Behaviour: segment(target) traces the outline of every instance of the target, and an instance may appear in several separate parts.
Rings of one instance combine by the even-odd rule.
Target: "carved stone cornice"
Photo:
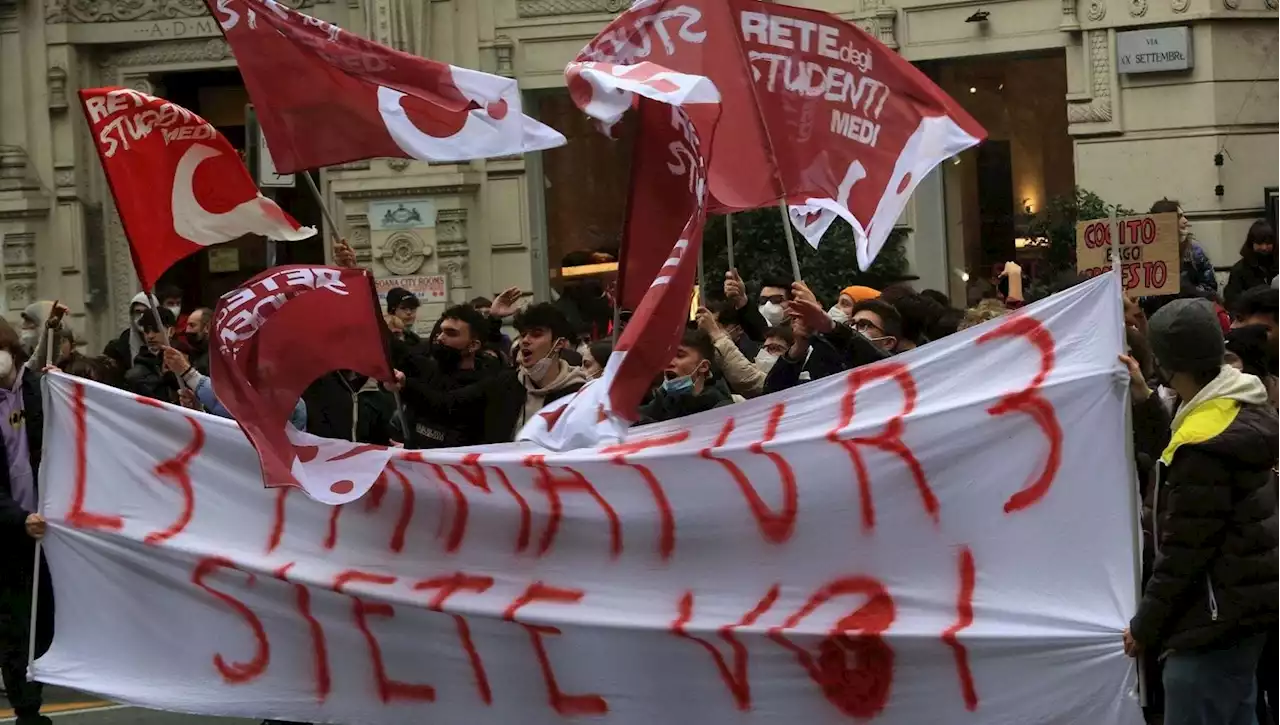
[[[873,36],[888,48],[896,50],[900,47],[896,39],[896,29],[897,11],[882,1],[877,2],[873,0],[864,0],[862,12],[855,16],[855,24]]]
[[[108,71],[122,68],[159,65],[198,61],[218,61],[230,59],[232,55],[229,46],[222,37],[181,41],[171,41],[137,46],[123,51],[106,54],[99,67],[104,71],[104,80],[111,84],[116,81]]]
[[[201,17],[208,16],[208,8],[203,0],[46,0],[46,23],[83,23],[116,22]],[[279,0],[284,4],[294,9],[303,9],[318,4],[327,4],[333,0]]]
[[[615,14],[629,7],[631,0],[516,0],[517,10],[517,17],[524,18],[543,17],[584,14],[599,14],[604,13]]]
[[[466,185],[431,186],[421,186],[387,189],[352,189],[348,190],[334,189],[334,195],[342,199],[376,199],[431,195],[451,195],[475,192],[479,188],[478,184],[468,184]]]

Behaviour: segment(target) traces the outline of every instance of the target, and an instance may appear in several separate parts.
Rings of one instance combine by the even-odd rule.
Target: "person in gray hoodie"
[[[131,299],[129,315],[130,325],[104,347],[103,355],[111,359],[122,373],[129,370],[140,352],[146,349],[147,345],[144,332],[140,321],[143,314],[148,314],[153,307],[158,308],[159,303],[155,296],[139,293]]]

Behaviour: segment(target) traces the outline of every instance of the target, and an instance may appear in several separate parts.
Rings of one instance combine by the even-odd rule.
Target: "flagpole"
[[[304,178],[306,184],[318,205],[321,211],[326,224],[330,230],[330,235],[335,242],[340,241],[341,238],[338,232],[338,228],[317,186],[308,171],[302,171],[300,175]]]
[[[704,260],[702,246],[700,243],[698,250],[697,266],[698,284],[698,294],[699,306],[706,307],[706,284]]]
[[[732,271],[736,269],[734,258],[734,238],[732,213],[727,213],[725,217],[727,252],[727,262],[729,270]]]
[[[26,677],[28,682],[33,681],[32,668],[34,662],[37,638],[37,623],[39,600],[39,592],[40,572],[42,560],[42,540],[35,541],[33,560],[33,577],[28,639],[28,658],[26,670]],[[46,367],[53,365],[55,359],[56,329],[48,326],[47,332]],[[50,311],[50,318],[46,318],[46,324],[56,312],[59,303],[56,299]],[[37,514],[40,510],[41,499],[37,497]]]
[[[28,653],[28,660],[26,670],[26,682],[33,682],[32,666],[35,658],[37,636],[37,620],[39,601],[40,570],[42,558],[42,539],[35,542],[33,577],[31,603],[31,612],[29,624]],[[37,498],[37,513],[39,513],[41,499]]]
[[[789,215],[787,203],[785,197],[779,201],[779,207],[787,243],[794,281],[798,282],[802,282],[796,247],[793,233],[792,224]]]

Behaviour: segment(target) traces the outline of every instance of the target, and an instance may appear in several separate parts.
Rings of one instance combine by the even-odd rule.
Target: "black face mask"
[[[201,335],[187,335],[187,341],[188,345],[193,352],[202,353],[208,349],[208,339]]]
[[[462,353],[460,350],[438,342],[434,342],[431,346],[431,354],[441,368],[447,370],[452,370],[458,368],[462,361]]]

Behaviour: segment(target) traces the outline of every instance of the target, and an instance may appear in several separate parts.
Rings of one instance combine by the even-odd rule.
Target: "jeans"
[[[1266,635],[1255,635],[1224,649],[1200,651],[1171,652],[1164,662],[1163,681],[1165,693],[1165,725],[1256,725],[1256,670],[1266,639]]]

